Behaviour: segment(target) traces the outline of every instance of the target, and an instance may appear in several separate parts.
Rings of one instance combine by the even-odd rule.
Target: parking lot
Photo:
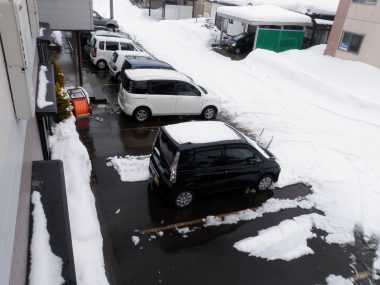
[[[150,154],[154,139],[160,126],[199,118],[178,117],[154,118],[145,123],[137,123],[122,113],[117,103],[118,83],[110,79],[107,71],[98,71],[88,63],[84,63],[84,86],[91,92],[103,92],[105,100],[93,103],[93,113],[91,118],[78,120],[77,125],[81,139],[89,151],[93,166],[92,184],[104,241],[104,253],[108,278],[111,284],[324,284],[327,276],[332,274],[350,277],[369,268],[373,251],[364,247],[359,236],[355,245],[343,247],[328,244],[319,239],[307,240],[314,253],[288,262],[280,260],[270,261],[260,258],[250,256],[233,248],[234,243],[245,238],[257,235],[258,231],[274,226],[284,220],[315,211],[296,208],[266,214],[262,217],[251,221],[205,228],[201,219],[209,215],[222,215],[246,209],[255,209],[270,198],[293,199],[306,196],[311,190],[304,184],[291,185],[282,189],[277,189],[251,194],[241,192],[227,193],[210,196],[197,200],[195,204],[188,208],[179,210],[170,205],[157,193],[149,188],[149,181],[135,182],[122,182],[114,168],[107,166],[107,158],[117,156]],[[66,82],[73,81],[73,75],[64,56],[60,60],[66,75]],[[191,233],[179,233],[176,228],[190,227]],[[133,235],[140,238],[140,242],[135,246],[131,239]],[[216,119],[227,122],[230,120],[221,114]],[[364,275],[364,279],[354,284],[369,284]],[[322,231],[314,231],[319,236],[325,236]]]

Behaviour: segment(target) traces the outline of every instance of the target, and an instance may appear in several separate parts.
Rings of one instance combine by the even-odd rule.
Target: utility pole
[[[113,11],[114,13],[113,4],[113,0],[110,0],[110,18],[113,19],[114,18]]]

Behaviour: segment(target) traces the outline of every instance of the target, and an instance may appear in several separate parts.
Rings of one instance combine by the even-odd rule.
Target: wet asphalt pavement
[[[92,103],[93,113],[91,118],[77,121],[77,127],[82,141],[88,149],[93,167],[92,184],[104,241],[104,253],[108,280],[113,284],[224,284],[228,285],[241,284],[325,284],[326,277],[331,274],[341,275],[347,278],[358,272],[368,270],[374,251],[363,245],[359,236],[356,244],[345,246],[330,245],[317,238],[307,240],[314,253],[288,262],[280,260],[270,261],[248,255],[233,248],[234,243],[245,238],[257,235],[259,231],[278,224],[283,220],[318,211],[314,210],[290,209],[265,215],[252,221],[206,228],[199,223],[189,227],[195,231],[184,235],[180,234],[174,229],[165,230],[162,237],[156,234],[141,234],[136,231],[204,218],[208,215],[217,215],[260,206],[270,198],[292,199],[305,196],[311,192],[308,186],[299,184],[254,194],[239,193],[225,193],[206,197],[196,201],[194,205],[187,209],[179,210],[170,205],[157,193],[150,188],[148,181],[130,183],[122,182],[113,167],[107,167],[107,158],[117,156],[150,154],[153,142],[158,130],[159,126],[194,119],[177,117],[155,118],[144,124],[135,123],[132,119],[123,114],[117,104],[118,83],[110,79],[107,71],[98,71],[84,60],[84,86],[94,92],[103,92],[107,100]],[[58,58],[66,77],[66,85],[75,81],[69,55],[64,52]],[[140,237],[140,242],[136,247],[131,240],[133,235]],[[366,279],[354,284],[372,284]],[[325,236],[324,232],[314,231],[319,236]],[[229,121],[224,117],[219,115],[218,120]]]

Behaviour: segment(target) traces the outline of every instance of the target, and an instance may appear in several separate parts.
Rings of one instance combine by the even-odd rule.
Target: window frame
[[[352,3],[357,4],[361,4],[372,5],[376,5],[378,1],[376,0],[374,0],[374,2],[369,1],[371,0],[352,0]]]
[[[364,41],[365,36],[364,34],[354,33],[356,32],[344,31],[343,29],[341,36],[338,47],[338,50],[345,52],[348,52],[354,54],[359,54],[362,46],[363,41]],[[350,50],[350,48],[353,36],[359,36],[362,38],[358,49],[359,50],[355,51]],[[351,34],[351,36],[347,49],[341,48],[341,46],[343,39],[345,35],[346,34]]]
[[[112,51],[114,52],[120,50],[120,46],[119,42],[115,41],[111,41],[113,40],[109,41],[107,40],[105,43],[105,51]],[[117,44],[117,49],[115,50],[111,49],[107,49],[107,45],[108,43]]]
[[[169,96],[175,96],[176,94],[176,90],[175,81],[173,80],[149,80],[148,87],[148,94],[154,96],[160,95]],[[173,85],[173,94],[154,93],[152,91],[152,83],[156,83],[154,82],[171,82]]]
[[[211,146],[213,147],[199,148],[194,150],[193,155],[193,167],[196,169],[205,169],[210,168],[223,167],[225,166],[224,155],[224,150],[223,146]],[[220,150],[221,155],[220,162],[218,165],[213,165],[203,166],[201,167],[198,165],[197,158],[198,153],[202,152],[211,151],[213,150]]]

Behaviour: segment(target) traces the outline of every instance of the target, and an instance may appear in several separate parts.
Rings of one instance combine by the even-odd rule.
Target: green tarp
[[[259,28],[257,37],[256,48],[266,49],[271,51],[280,52],[285,51],[291,49],[299,49],[302,47],[304,35],[304,30],[289,30],[269,29]]]

